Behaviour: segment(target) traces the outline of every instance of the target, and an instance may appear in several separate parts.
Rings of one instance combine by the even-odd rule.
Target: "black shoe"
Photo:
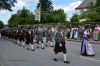
[[[55,58],[52,59],[55,61],[57,61],[57,59]]]
[[[46,45],[47,47],[47,44]]]
[[[50,46],[53,47],[55,46]]]
[[[29,50],[28,47],[27,50]]]
[[[45,47],[41,48],[44,49],[44,48]]]
[[[37,48],[39,48],[38,45]]]
[[[34,51],[34,49],[31,50]]]
[[[64,61],[64,63],[66,63],[70,64],[70,62],[68,61]]]

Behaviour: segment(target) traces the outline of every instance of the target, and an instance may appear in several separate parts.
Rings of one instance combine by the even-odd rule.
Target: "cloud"
[[[11,8],[15,11],[23,8],[24,5],[25,7],[26,3],[22,1],[20,1],[18,0],[16,4],[15,2],[15,7],[13,7]]]
[[[77,7],[81,4],[81,1],[76,1],[78,2],[74,2],[63,8],[65,12],[76,10],[74,9]]]
[[[57,10],[55,9],[60,9],[60,8],[64,10],[64,11],[67,15],[68,18],[66,19],[70,20],[70,19],[75,12],[76,14],[76,12],[75,8],[79,6],[80,5],[82,1],[77,1],[73,0],[75,1],[71,3],[66,5],[66,4],[61,5],[63,4],[59,5],[54,5],[54,9]]]
[[[30,10],[33,11],[35,6],[38,2],[38,0],[17,0],[17,4],[16,2],[14,7],[12,7],[12,10],[14,11],[10,12],[7,10],[0,10],[0,20],[1,20],[5,23],[3,24],[7,24],[8,21],[12,14],[18,13],[16,12],[24,7]],[[30,9],[29,8],[30,6]]]
[[[16,1],[20,1],[28,3],[38,3],[40,1],[38,0],[18,0]]]
[[[76,7],[80,5],[82,1],[75,1],[77,2],[73,2],[67,5],[66,4],[62,5],[63,4],[59,5],[54,5],[54,9],[60,9],[58,8],[64,9],[65,13],[67,13],[69,11],[74,11]]]
[[[8,10],[0,10],[0,20],[2,20],[4,23],[7,24],[8,19],[9,20],[10,16],[13,14],[17,13],[18,10],[22,9],[23,7],[25,7],[31,11],[34,12],[35,9],[38,2],[38,0],[17,0],[17,3],[15,3],[15,7],[12,7],[13,11],[11,12],[8,11]],[[71,2],[69,2],[69,0],[66,0],[66,2],[63,0],[64,1],[64,3],[63,2],[62,3],[60,3],[60,0],[58,4],[58,0],[52,0],[53,2],[55,2],[53,6],[54,6],[54,9],[58,9],[61,8],[64,9],[64,12],[68,14],[68,18],[70,18],[74,12],[75,13],[75,9],[82,1],[79,0],[78,2],[77,0],[74,0],[75,1],[71,0]],[[73,2],[72,2],[73,1]],[[62,3],[63,3],[63,4]]]
[[[7,24],[7,22],[9,19],[11,15],[11,13],[7,10],[1,10],[0,13],[0,20],[4,22],[4,24]]]

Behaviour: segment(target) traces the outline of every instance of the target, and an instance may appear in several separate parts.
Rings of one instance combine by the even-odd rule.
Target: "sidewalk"
[[[72,41],[77,42],[81,42],[83,40],[75,39],[67,39],[67,41]],[[91,43],[96,44],[100,44],[100,41],[98,41],[90,40]]]

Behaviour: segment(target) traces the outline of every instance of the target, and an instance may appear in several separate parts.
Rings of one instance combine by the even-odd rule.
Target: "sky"
[[[13,11],[11,12],[10,12],[7,10],[0,10],[0,20],[3,21],[4,24],[8,24],[8,21],[12,14],[18,13],[16,12],[24,7],[34,13],[34,12],[36,8],[36,6],[38,2],[38,0],[17,0],[17,3],[15,3],[15,7],[12,7]],[[53,6],[55,10],[60,9],[60,8],[63,9],[66,14],[68,20],[71,18],[73,14],[77,12],[75,9],[75,8],[81,4],[83,0],[52,0]]]

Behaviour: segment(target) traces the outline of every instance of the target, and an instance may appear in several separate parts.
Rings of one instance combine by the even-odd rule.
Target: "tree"
[[[8,22],[9,27],[14,27],[20,25],[33,25],[35,22],[35,17],[33,13],[23,7],[23,9],[18,11],[17,10],[17,14],[12,15]]]
[[[4,26],[4,24],[1,20],[0,22],[0,28],[1,30]]]
[[[79,21],[79,16],[76,14],[74,14],[70,20],[71,25],[74,26],[78,25]]]
[[[52,0],[40,0],[40,3],[37,4],[37,9],[39,9],[40,7],[41,12],[40,10],[41,14],[41,18],[40,16],[41,19],[41,22],[39,22],[43,24],[48,23],[65,23],[66,21],[66,14],[65,14],[63,9],[53,10]]]
[[[55,10],[52,12],[51,13],[43,12],[41,14],[42,18],[41,16],[41,22],[43,22],[42,24],[49,23],[61,23],[61,24],[66,22],[66,13],[65,15],[64,10],[60,9],[56,10]],[[44,21],[42,21],[42,20],[43,20]]]
[[[52,22],[55,23],[65,23],[66,21],[66,13],[65,15],[64,10],[60,9],[53,11],[52,14]]]
[[[17,23],[18,19],[16,22],[17,14],[13,14],[9,20],[8,21],[8,25],[9,27],[13,27],[17,26]]]
[[[81,19],[85,19],[87,20],[83,23],[85,24],[89,24],[93,26],[98,22],[100,21],[100,14],[99,16],[100,12],[100,3],[99,5],[100,1],[100,0],[97,0],[96,4],[95,5],[92,3],[89,4],[87,8],[87,11],[86,11],[82,13],[81,14],[79,17]]]
[[[6,9],[10,11],[12,11],[11,7],[16,6],[13,4],[17,1],[15,0],[0,0],[0,9]]]
[[[41,11],[50,12],[54,11],[53,10],[52,0],[51,2],[51,0],[38,0],[40,1]]]
[[[37,9],[40,9],[40,20],[41,18],[40,23],[43,23],[41,24],[46,23],[47,23],[48,20],[50,16],[50,13],[52,13],[53,9],[52,1],[50,0],[39,0],[40,3],[37,4]]]
[[[98,13],[99,17],[97,20],[99,23],[100,21],[100,0],[97,0],[95,6],[96,10],[94,10]]]
[[[95,6],[100,6],[100,0],[96,0],[96,2]]]

